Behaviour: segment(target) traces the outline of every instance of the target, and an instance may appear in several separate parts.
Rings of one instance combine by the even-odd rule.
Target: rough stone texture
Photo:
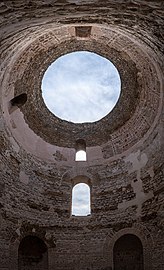
[[[0,77],[1,82],[0,95],[0,270],[18,270],[19,245],[26,235],[38,237],[48,246],[48,270],[114,270],[113,257],[114,246],[118,239],[126,234],[132,234],[140,239],[143,249],[144,270],[164,270],[164,262],[164,139],[163,58],[164,1],[117,0],[64,0],[60,1],[44,0],[20,1],[1,1],[0,6],[1,68]],[[61,120],[50,113],[45,107],[41,94],[41,81],[46,68],[60,55],[77,50],[86,50],[93,51],[113,61],[120,73],[122,84],[122,93],[117,105],[112,112],[100,121],[90,124],[75,124]],[[80,182],[88,183],[91,188],[91,215],[86,217],[71,217],[71,201],[73,185]],[[79,138],[86,142],[87,162],[75,162],[76,142]],[[18,108],[11,109],[11,100],[21,94],[27,94],[27,102]]]

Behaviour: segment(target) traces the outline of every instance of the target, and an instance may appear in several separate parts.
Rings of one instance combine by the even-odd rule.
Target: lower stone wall
[[[125,251],[129,262],[133,257],[136,262],[134,270],[163,270],[164,262],[162,254],[163,254],[164,240],[163,230],[158,225],[154,226],[154,220],[151,224],[137,223],[133,224],[132,227],[122,229],[117,231],[113,228],[97,228],[91,231],[86,225],[82,228],[67,228],[59,227],[47,228],[39,226],[29,226],[26,230],[22,228],[13,234],[13,224],[1,217],[0,248],[0,270],[39,270],[43,268],[38,268],[38,265],[34,263],[29,268],[20,264],[18,268],[19,247],[23,240],[28,235],[37,237],[46,244],[48,251],[48,268],[42,269],[55,270],[113,270],[118,268],[114,268],[114,256],[113,252],[115,245],[120,238],[126,235],[132,235],[141,241],[143,249],[143,256],[144,268],[139,263],[135,251],[131,253],[127,250],[125,245]],[[44,259],[45,263],[45,256],[40,260]],[[130,270],[133,268],[128,268],[126,269]],[[120,255],[121,258],[121,251],[119,251]],[[2,228],[2,222],[3,224],[3,231]]]

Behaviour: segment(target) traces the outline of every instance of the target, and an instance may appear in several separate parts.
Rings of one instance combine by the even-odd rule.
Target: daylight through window
[[[86,152],[83,150],[79,150],[81,151],[76,152],[76,155],[75,160],[78,161],[86,161]]]
[[[75,145],[76,150],[75,161],[85,161],[87,160],[86,153],[86,142],[82,139],[80,139],[76,141],[76,147]]]
[[[90,203],[91,205],[90,194],[90,188],[87,184],[83,183],[79,183],[74,186],[72,192],[72,215],[79,216],[86,216],[91,214],[91,208]]]

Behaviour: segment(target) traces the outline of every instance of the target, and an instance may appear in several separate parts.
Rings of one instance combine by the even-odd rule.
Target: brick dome
[[[0,229],[0,270],[9,269],[31,269],[38,270],[37,262],[41,270],[53,269],[62,270],[98,270],[121,269],[121,259],[128,270],[132,269],[163,270],[163,263],[163,202],[164,161],[163,98],[163,15],[164,10],[163,1],[100,1],[96,0],[30,1],[2,1],[0,5],[1,21],[0,33],[1,37],[1,50],[0,138]],[[116,106],[108,115],[96,122],[77,124],[62,120],[52,114],[46,107],[42,97],[41,84],[44,73],[50,64],[60,56],[72,52],[86,50],[100,55],[112,61],[120,73],[121,81],[121,94]],[[85,183],[90,186],[91,206],[91,214],[85,217],[71,216],[72,190],[77,183]],[[86,151],[87,161],[75,161],[76,150]],[[131,246],[136,245],[136,249],[129,255],[128,240]]]

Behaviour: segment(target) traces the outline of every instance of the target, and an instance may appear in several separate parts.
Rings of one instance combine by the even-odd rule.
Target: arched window
[[[139,238],[136,236],[132,234],[126,234],[122,236],[116,241],[116,242],[114,246],[113,255],[114,266],[114,270],[126,269],[127,270],[142,270],[144,269],[143,262],[143,247],[141,242]]]
[[[72,215],[79,216],[86,216],[91,214],[91,206],[90,193],[90,188],[87,184],[83,183],[79,183],[74,186],[72,192]]]
[[[84,150],[80,150],[76,152],[76,156],[75,159],[77,161],[86,161],[86,152]]]
[[[84,140],[80,139],[76,141],[76,152],[75,161],[86,161],[86,144]]]
[[[19,247],[18,254],[18,269],[21,270],[48,270],[48,256],[47,247],[43,241],[39,238],[35,236],[26,236],[21,242]]]

